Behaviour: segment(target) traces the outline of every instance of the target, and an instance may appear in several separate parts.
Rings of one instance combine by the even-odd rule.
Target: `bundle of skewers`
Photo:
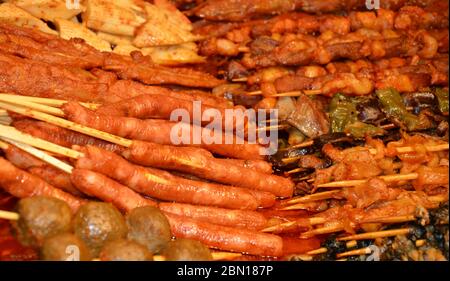
[[[363,260],[448,260],[448,26],[447,1],[383,1],[381,10],[367,11],[362,1],[270,1],[238,0],[174,1],[173,5],[154,0],[151,4],[138,1],[124,1],[114,6],[126,5],[140,22],[131,27],[122,22],[121,28],[135,30],[123,42],[133,42],[134,47],[105,52],[86,38],[65,40],[61,29],[58,34],[30,29],[29,25],[0,21],[0,150],[0,188],[15,199],[0,211],[0,218],[8,221],[7,228],[25,249],[23,259],[69,260],[64,245],[78,245],[82,260]],[[202,103],[201,111],[215,110],[223,115],[228,110],[256,109],[279,110],[277,118],[259,126],[258,131],[279,131],[279,152],[268,157],[261,155],[264,145],[247,140],[248,122],[240,135],[235,124],[225,119],[211,121],[230,125],[220,132],[222,139],[232,139],[230,145],[200,141],[174,144],[170,134],[177,128],[205,135],[211,134],[207,121],[178,123],[171,120],[172,111],[183,108],[193,120],[195,100]],[[187,43],[197,45],[206,62],[197,60],[195,66],[177,56],[177,68],[162,65],[137,44],[158,39],[163,48]],[[84,3],[90,10],[81,9],[79,19],[103,38],[121,39],[106,24],[98,25],[86,15],[110,2],[97,0]],[[173,15],[174,21],[160,27],[152,25],[151,15]],[[20,7],[30,13],[35,11],[19,1],[9,1]],[[193,22],[192,29],[181,23],[177,32],[174,23]],[[99,222],[95,214],[101,214],[109,226]],[[96,229],[102,239],[86,229]],[[169,27],[173,30],[164,37],[162,33]]]

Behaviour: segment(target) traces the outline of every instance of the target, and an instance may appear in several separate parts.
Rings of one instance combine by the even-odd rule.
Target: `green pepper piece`
[[[355,122],[357,119],[357,113],[356,106],[350,101],[349,101],[347,97],[341,94],[336,94],[330,102],[329,111],[331,122],[331,128],[333,133],[343,132],[347,124]]]
[[[382,135],[386,132],[383,129],[373,125],[364,123],[359,121],[356,121],[351,124],[347,125],[345,129],[344,130],[345,133],[349,133],[350,134],[354,137],[359,139],[368,136]]]
[[[448,91],[442,88],[436,88],[435,91],[435,96],[437,97],[438,101],[439,109],[441,112],[442,113],[447,113],[448,115],[449,109],[449,95]]]
[[[387,115],[403,122],[406,126],[409,131],[413,131],[423,129],[424,125],[419,118],[415,115],[407,111],[406,107],[403,102],[402,98],[399,92],[394,89],[384,89],[382,90],[377,90],[376,94],[380,101]]]

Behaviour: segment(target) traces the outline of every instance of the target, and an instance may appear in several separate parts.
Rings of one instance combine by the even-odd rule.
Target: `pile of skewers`
[[[200,53],[209,59],[205,66],[163,67],[137,51],[128,56],[97,50],[79,39],[66,40],[31,29],[0,22],[0,145],[4,157],[0,157],[0,188],[20,200],[15,211],[4,207],[0,217],[12,222],[12,230],[19,241],[39,254],[40,259],[69,259],[57,244],[72,243],[84,250],[83,260],[137,260],[216,259],[365,260],[379,248],[381,260],[448,260],[448,220],[441,219],[448,208],[448,16],[443,8],[447,1],[402,1],[382,1],[383,10],[365,11],[358,1],[299,1],[209,0],[205,1],[173,1],[194,23],[192,32],[199,38]],[[212,108],[222,113],[229,109],[279,109],[278,125],[272,126],[270,121],[258,130],[278,130],[280,136],[278,153],[267,158],[259,154],[264,145],[251,143],[237,133],[237,128],[221,132],[223,138],[231,137],[233,144],[187,143],[173,144],[171,133],[179,124],[169,120],[173,110],[183,109],[193,116],[193,101],[202,101],[202,113]],[[103,210],[117,228],[104,230],[89,214],[89,208]],[[38,224],[41,215],[56,220],[47,222],[57,229],[43,233]],[[98,228],[108,237],[101,241],[83,231],[83,227]],[[205,124],[184,123],[181,127],[210,134]],[[162,236],[154,235],[156,227],[165,227],[164,246],[152,247]],[[40,204],[57,207],[54,215],[36,212]],[[139,226],[146,214],[147,209],[151,226]],[[145,227],[148,241],[139,240]],[[82,226],[78,223],[84,215],[86,223]],[[129,222],[137,212],[136,224]],[[121,256],[135,250],[135,256]]]

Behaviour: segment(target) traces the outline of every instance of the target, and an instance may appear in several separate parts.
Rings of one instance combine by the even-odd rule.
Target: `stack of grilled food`
[[[449,244],[448,217],[449,148],[448,45],[448,0],[384,0],[373,7],[364,0],[126,0],[42,1],[14,0],[0,2],[0,260],[81,260],[100,261],[123,260],[147,261],[178,260],[448,260]],[[225,117],[227,112],[255,109],[258,113],[257,132],[278,134],[277,151],[266,157],[267,143],[250,141],[251,120],[245,119],[243,129]],[[222,118],[196,121],[196,102],[201,102],[200,113],[217,112]],[[193,141],[197,132],[203,136],[215,133],[225,142]],[[173,132],[188,132],[188,142],[174,142]],[[190,118],[175,122],[173,112],[182,109]],[[227,125],[218,132],[211,125]]]

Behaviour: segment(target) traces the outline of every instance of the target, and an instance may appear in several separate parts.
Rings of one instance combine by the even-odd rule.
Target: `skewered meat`
[[[151,253],[142,245],[133,241],[123,239],[119,239],[107,243],[102,249],[99,255],[100,260],[105,261],[153,261],[153,257]]]
[[[141,158],[149,155],[143,155],[139,153],[136,155],[133,154],[133,149],[125,151],[123,147],[97,139],[72,131],[55,126],[44,122],[28,120],[20,120],[13,123],[15,128],[23,132],[31,135],[69,148],[73,145],[93,145],[117,153],[121,153],[128,158],[136,157],[136,161]],[[37,176],[47,174],[46,169],[37,169],[37,167],[43,166],[49,167],[40,161],[12,147],[7,152],[7,158],[17,166],[26,170],[30,168],[35,167],[31,172],[35,171]],[[272,167],[269,162],[258,160],[244,160],[232,159],[222,160],[216,159],[221,163],[242,168],[255,170],[255,171],[268,174],[272,174]],[[72,189],[68,186],[56,185],[56,187],[66,190]],[[68,182],[55,175],[59,180],[52,183],[61,182]],[[135,162],[144,165],[148,165],[144,162]],[[55,168],[48,167],[56,173]],[[201,150],[195,149],[194,151],[200,152]],[[145,159],[151,162],[149,158],[142,158]],[[51,180],[48,176],[44,179]],[[198,157],[202,157],[201,152]],[[187,149],[183,148],[180,152]],[[213,155],[207,155],[209,158]],[[132,147],[136,148],[136,144]],[[49,176],[53,173],[49,172]],[[161,148],[162,146],[157,146]]]
[[[288,179],[273,175],[264,174],[254,170],[238,166],[226,159],[218,159],[213,157],[209,152],[195,148],[180,148],[169,146],[163,146],[144,142],[134,141],[131,147],[123,153],[124,157],[133,162],[141,165],[171,170],[175,170],[188,173],[204,178],[231,185],[245,187],[258,190],[270,192],[277,196],[284,197],[288,197],[292,196],[294,184]]]
[[[160,95],[143,95],[121,101],[120,102],[103,106],[97,109],[96,112],[100,114],[121,117],[132,117],[142,119],[149,119],[153,118],[170,120],[172,115],[175,110],[184,110],[189,113],[190,120],[201,122],[204,125],[217,125],[226,130],[233,130],[236,126],[236,118],[226,118],[225,109],[214,106],[199,104],[198,103],[201,120],[195,119],[196,105],[191,101],[184,100]],[[213,120],[204,120],[203,115],[206,115],[213,118]],[[241,108],[236,108],[232,110],[246,110]],[[212,111],[216,112],[213,114],[210,112]]]
[[[72,176],[73,183],[80,191],[105,201],[113,204],[124,212],[134,212],[146,214],[148,212],[153,213],[145,209],[154,210],[151,208],[143,208],[141,212],[139,207],[157,206],[157,203],[138,194],[129,188],[118,183],[100,174],[88,170],[74,169]],[[176,203],[159,203],[158,206],[162,211],[175,214],[190,217],[199,220],[221,225],[252,229],[260,229],[265,226],[266,220],[262,215],[257,212],[242,210],[233,210]],[[146,218],[145,221],[155,221]]]
[[[178,85],[192,87],[213,88],[223,83],[222,81],[208,74],[187,68],[171,68],[154,65],[148,65],[147,58],[142,58],[142,54],[138,53],[132,53],[133,60],[132,64],[125,61],[110,57],[106,58],[104,69],[107,70],[114,71],[120,78],[124,79],[137,80],[145,84],[151,85],[160,84]]]
[[[246,160],[232,159],[228,159],[227,158],[228,162],[233,163],[238,166],[255,170],[262,173],[271,174],[273,173],[273,171],[271,163],[261,160]]]
[[[373,60],[385,58],[398,57],[409,57],[417,55],[423,58],[430,59],[436,56],[439,48],[438,38],[435,38],[431,32],[422,30],[407,33],[393,32],[389,35],[367,30],[359,30],[344,36],[336,37],[326,40],[308,35],[287,35],[279,40],[271,40],[269,44],[265,43],[263,51],[259,46],[255,46],[256,39],[251,46],[251,53],[244,56],[242,63],[248,68],[256,68],[280,65],[284,65],[291,66],[295,65],[326,64],[332,61],[343,59],[349,59],[354,60],[368,58]],[[448,33],[448,29],[443,31]]]
[[[161,209],[165,212],[166,216],[172,216],[170,223],[172,229],[176,229],[179,236],[174,233],[176,237],[197,238],[203,235],[199,240],[211,247],[216,247],[224,250],[239,251],[244,248],[250,253],[258,254],[262,251],[269,255],[279,255],[279,237],[271,235],[261,234],[248,230],[241,230],[226,226],[233,223],[239,226],[251,229],[262,227],[265,219],[257,213],[236,211],[206,207],[193,206],[184,204],[170,203],[160,203]],[[129,238],[145,245],[153,252],[158,252],[170,239],[170,234],[164,225],[164,219],[159,216],[160,212],[151,207],[134,208],[133,204],[126,203],[128,200],[128,196],[113,197],[113,202],[119,206],[124,206],[128,208],[127,222],[129,229]],[[112,185],[92,185],[90,183],[83,188],[88,188],[90,193],[94,194],[103,200],[109,200]],[[217,227],[228,234],[224,238],[216,234]],[[88,177],[93,172],[80,170],[74,170],[81,175],[86,172]],[[248,248],[251,243],[255,243],[256,248],[263,247],[262,249]],[[117,189],[128,189],[116,183]],[[184,215],[180,218],[176,215],[182,210]],[[264,245],[264,241],[271,241],[271,245]],[[193,217],[191,220],[183,216],[189,215]],[[221,226],[211,224],[218,222]],[[241,223],[234,219],[242,219]],[[191,228],[192,234],[186,230]],[[94,179],[96,178],[90,177],[89,180]],[[131,202],[137,202],[137,200],[132,200]],[[272,245],[276,249],[271,249]],[[187,225],[184,221],[188,221]],[[256,238],[252,237],[256,234]]]
[[[126,215],[126,222],[129,230],[128,235],[128,239],[135,241],[147,247],[147,249],[153,253],[160,253],[169,243],[172,237],[169,223],[167,219],[159,209],[152,207],[139,207],[128,210],[132,210]]]
[[[103,201],[112,203],[121,210],[130,210],[133,208],[144,206],[155,206],[158,204],[150,199],[146,199],[127,188],[123,188],[123,186],[105,176],[88,170],[74,169],[71,175],[72,184],[82,192],[93,197],[101,198]],[[108,189],[108,193],[102,191]],[[126,197],[126,201],[122,199]]]
[[[176,237],[192,239],[202,242],[210,247],[218,248],[224,250],[251,254],[261,256],[281,256],[283,252],[283,240],[278,236],[234,228],[215,225],[186,218],[171,214],[166,214],[167,217],[171,226],[172,232]]]
[[[328,133],[329,131],[329,122],[323,112],[323,110],[317,102],[312,100],[305,95],[301,95],[297,101],[295,110],[287,118],[287,122],[294,126],[307,136],[311,138],[315,138]]]
[[[18,240],[24,245],[35,247],[40,247],[46,238],[69,231],[71,227],[71,223],[72,213],[70,208],[66,202],[52,197],[34,196],[35,197],[24,198],[19,201],[17,207],[18,211],[20,214],[19,220],[13,224]]]
[[[72,184],[70,180],[70,176],[64,172],[54,167],[15,147],[11,145],[5,151],[4,149],[6,159],[18,168],[26,171],[33,175],[38,177],[44,180],[53,186],[64,191],[76,196],[80,196],[82,195]]]
[[[120,153],[125,150],[123,147],[79,133],[44,122],[26,119],[13,122],[13,126],[17,129],[23,132],[59,145],[70,148],[74,145],[84,146],[87,145],[93,145],[112,152]]]
[[[87,126],[116,135],[127,138],[151,142],[160,144],[173,145],[198,146],[206,149],[214,153],[235,158],[253,160],[259,160],[264,158],[260,154],[262,147],[256,144],[251,144],[242,140],[243,144],[239,144],[237,137],[230,135],[226,133],[222,135],[222,140],[226,140],[227,137],[233,140],[233,144],[210,144],[204,143],[201,139],[199,144],[195,144],[193,136],[195,131],[200,130],[202,136],[210,136],[214,133],[204,128],[196,127],[182,123],[178,124],[173,122],[162,120],[142,120],[134,118],[122,117],[117,117],[98,114],[85,108],[77,103],[66,103],[62,108],[69,120]],[[173,143],[172,136],[183,136],[187,133],[189,134],[187,143]]]
[[[188,203],[215,206],[236,209],[255,209],[260,206],[263,207],[271,206],[274,202],[275,198],[271,194],[258,191],[247,190],[229,186],[192,181],[174,176],[167,172],[159,170],[141,167],[133,165],[119,156],[92,146],[89,146],[83,149],[84,157],[77,160],[76,167],[82,169],[86,169],[99,172],[112,178],[140,193],[160,199]],[[258,199],[254,196],[262,196]]]
[[[325,1],[303,0],[287,0],[283,1],[259,0],[209,0],[194,8],[191,12],[197,16],[205,19],[217,21],[238,21],[254,17],[260,17],[265,15],[278,14],[299,10],[310,13],[328,13],[342,11],[349,11],[367,8],[364,1],[350,0],[329,0]],[[432,5],[436,2],[444,2],[442,1],[429,0],[425,1],[391,0],[380,1],[380,8],[396,10],[405,5],[419,5],[425,7]]]
[[[228,102],[224,99],[212,96],[210,94],[198,91],[194,92],[180,91],[175,92],[165,88],[154,86],[149,86],[130,80],[118,80],[114,74],[98,70],[93,70],[90,72],[80,69],[52,65],[45,62],[39,62],[14,56],[0,52],[0,90],[4,92],[11,92],[24,95],[88,102],[114,103],[126,99],[145,94],[153,95],[158,94],[191,101],[196,100],[208,105],[215,105],[223,107],[229,106]]]
[[[164,255],[167,261],[209,261],[213,259],[210,250],[205,246],[199,242],[194,240],[184,239],[178,239],[174,241],[171,241],[168,245],[164,250]]]
[[[69,205],[73,212],[77,211],[80,206],[84,203],[84,201],[65,192],[53,187],[43,180],[17,168],[3,158],[0,158],[0,185],[4,190],[18,198],[25,198],[39,195],[57,198],[65,202]]]
[[[63,233],[58,235],[53,236],[45,240],[40,251],[40,258],[45,261],[66,261],[70,260],[72,254],[69,250],[69,254],[67,251],[68,247],[76,247],[79,251],[79,261],[91,261],[92,257],[87,247],[83,241],[79,238],[73,234],[69,233]]]
[[[338,73],[314,78],[310,78],[302,76],[292,75],[284,76],[276,80],[274,84],[278,92],[285,92],[307,90],[314,90],[326,95],[332,95],[339,92],[352,95],[368,95],[375,89],[380,89],[393,88],[402,92],[414,92],[434,84],[431,79],[433,71],[426,65],[413,67],[404,67],[396,69],[391,69],[379,71],[373,74],[367,73]],[[448,80],[441,82],[448,83]]]
[[[349,204],[356,208],[365,209],[378,202],[395,200],[403,191],[397,188],[389,188],[386,183],[382,180],[376,178],[372,178],[366,183],[362,185],[351,188],[344,188],[336,197],[344,197]]]
[[[81,207],[75,215],[73,222],[75,235],[81,239],[88,247],[93,256],[98,256],[101,249],[107,242],[126,237],[127,231],[126,225],[124,219],[119,211],[111,204],[100,202],[89,202]]]
[[[73,70],[71,71],[66,68],[21,58],[13,56],[0,52],[0,91],[5,92],[16,93],[24,95],[36,96],[61,99],[66,100],[93,101],[97,101],[102,93],[108,92],[105,84],[97,83],[90,74],[83,70]]]
[[[103,53],[96,50],[85,43],[84,40],[76,38],[70,40],[66,40],[34,30],[0,23],[0,31],[1,51],[38,61],[58,65],[74,67],[85,69],[100,68],[116,72],[120,78],[138,80],[146,84],[173,84],[186,86],[213,88],[223,82],[208,74],[190,69],[184,68],[170,68],[154,65],[148,58],[143,56],[140,52],[133,52],[131,58],[111,53]]]
[[[259,230],[263,228],[267,225],[267,220],[262,214],[253,211],[237,210],[229,210],[223,209],[219,212],[216,208],[201,206],[194,206],[185,204],[173,203],[160,203],[159,207],[162,211],[176,215],[194,218],[199,221],[209,222],[225,226],[247,229],[254,230]],[[212,216],[216,216],[213,220]]]
[[[405,6],[396,12],[391,10],[381,9],[374,11],[354,11],[345,16],[325,15],[314,15],[303,13],[287,13],[267,20],[262,24],[252,26],[252,36],[271,35],[275,33],[281,34],[288,33],[299,33],[310,34],[319,32],[322,33],[329,31],[343,35],[356,30],[363,28],[379,31],[399,29],[400,30],[447,28],[448,24],[446,10],[437,11],[429,11],[425,8],[414,6]]]
[[[359,229],[361,223],[368,222],[381,218],[386,218],[394,216],[405,216],[410,215],[427,217],[427,209],[433,209],[438,207],[440,203],[433,202],[422,192],[409,192],[403,191],[394,200],[386,201],[382,201],[375,204],[370,208],[365,209],[355,208],[348,204],[331,208],[319,214],[319,216],[325,219],[332,224],[338,222],[347,226],[347,230],[351,231],[354,230]]]
[[[194,12],[196,16],[210,20],[219,20],[238,21],[253,16],[257,15],[274,14],[292,11],[301,4],[299,0],[278,0],[274,1],[236,0],[227,1],[217,0],[212,1],[206,1],[205,3],[201,4],[194,9]]]

